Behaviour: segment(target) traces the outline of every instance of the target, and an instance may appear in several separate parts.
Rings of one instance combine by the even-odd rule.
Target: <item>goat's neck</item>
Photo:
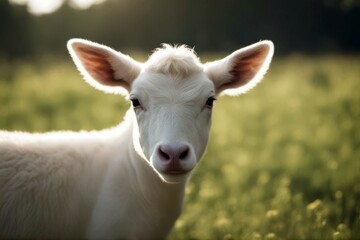
[[[136,236],[140,239],[148,238],[153,235],[153,239],[162,239],[168,234],[178,216],[181,212],[186,182],[179,184],[170,184],[163,182],[157,174],[148,163],[135,149],[132,141],[134,128],[132,119],[127,116],[124,122],[117,128],[109,130],[107,137],[111,135],[107,140],[110,145],[109,152],[116,153],[110,159],[107,164],[102,183],[98,192],[98,198],[95,204],[91,222],[88,232],[89,236],[106,236],[106,234],[111,232],[114,222],[120,226],[127,226],[119,229],[119,233],[114,234],[120,238],[128,238]],[[118,220],[115,216],[119,216]],[[112,234],[109,238],[113,238]]]

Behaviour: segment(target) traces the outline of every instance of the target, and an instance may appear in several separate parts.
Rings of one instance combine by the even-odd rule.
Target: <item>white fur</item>
[[[70,53],[80,71],[91,85],[107,92],[115,92],[140,100],[141,106],[128,111],[123,123],[116,127],[100,131],[82,132],[52,132],[44,134],[35,134],[0,131],[0,238],[51,238],[132,239],[162,239],[166,237],[181,212],[186,182],[206,148],[211,122],[211,109],[207,104],[208,99],[220,92],[215,88],[221,81],[228,83],[226,77],[231,66],[227,66],[228,58],[218,63],[203,66],[192,50],[183,46],[175,47],[165,46],[155,52],[148,62],[143,65],[124,55],[102,45],[83,40],[75,39],[68,42]],[[109,64],[103,64],[104,71],[113,72],[115,84],[119,79],[119,86],[104,86],[99,76],[83,66],[83,52],[74,46],[105,56]],[[159,152],[165,145],[177,149],[181,146],[189,147],[186,156],[179,164],[185,174],[175,175],[166,172],[167,166]],[[243,90],[252,87],[265,72],[270,62],[272,54],[272,49],[265,59],[262,67],[250,87],[242,86]],[[222,75],[220,79],[215,78]]]

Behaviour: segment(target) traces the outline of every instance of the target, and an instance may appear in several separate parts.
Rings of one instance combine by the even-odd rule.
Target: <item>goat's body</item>
[[[101,131],[83,132],[55,132],[44,134],[12,133],[0,130],[0,238],[53,239],[69,238],[74,239],[86,238],[95,239],[164,239],[181,212],[185,185],[205,150],[208,140],[211,123],[211,115],[215,96],[223,92],[231,95],[243,93],[256,85],[265,73],[270,63],[273,52],[273,44],[267,40],[234,52],[223,59],[202,65],[193,50],[183,46],[173,47],[167,45],[155,51],[145,64],[140,63],[125,55],[105,46],[87,41],[73,39],[68,44],[70,53],[76,65],[89,84],[103,91],[126,95],[132,102],[133,109],[129,110],[123,123],[117,127]]]
[[[0,238],[65,238],[106,237],[110,238],[119,237],[165,237],[180,212],[182,199],[182,191],[170,191],[180,186],[164,185],[147,163],[137,156],[131,142],[132,128],[128,121],[115,128],[101,131],[83,132],[55,132],[44,134],[37,134],[0,132]],[[166,205],[171,205],[165,215],[160,214]],[[112,230],[115,224],[116,233]],[[150,181],[151,185],[145,185]]]

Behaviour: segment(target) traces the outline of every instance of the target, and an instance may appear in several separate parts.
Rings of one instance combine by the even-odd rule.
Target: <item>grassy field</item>
[[[196,170],[186,190],[186,202],[184,211],[171,234],[169,239],[360,239],[360,56],[308,56],[295,55],[275,60],[263,82],[247,94],[237,97],[226,97],[218,99],[214,111],[211,138],[206,154]],[[64,60],[45,58],[24,62],[10,64],[0,61],[0,128],[10,130],[42,131],[68,129],[99,129],[115,125],[121,120],[124,112],[130,105],[118,96],[102,94],[84,83],[69,58]]]

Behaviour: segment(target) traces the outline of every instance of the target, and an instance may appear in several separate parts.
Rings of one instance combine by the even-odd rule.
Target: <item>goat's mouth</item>
[[[169,164],[163,169],[162,174],[173,176],[179,176],[189,174],[187,173],[191,172],[192,168],[190,169],[185,168],[187,167],[181,166],[181,165],[180,161],[176,161]]]
[[[182,170],[172,170],[170,171],[162,171],[160,175],[163,180],[167,183],[174,184],[182,183],[187,179],[191,172],[191,170],[186,170],[188,171]]]
[[[182,183],[188,178],[191,173],[192,169],[177,168],[173,168],[169,167],[164,169],[163,170],[158,172],[162,180],[167,183],[177,184],[178,183]]]

